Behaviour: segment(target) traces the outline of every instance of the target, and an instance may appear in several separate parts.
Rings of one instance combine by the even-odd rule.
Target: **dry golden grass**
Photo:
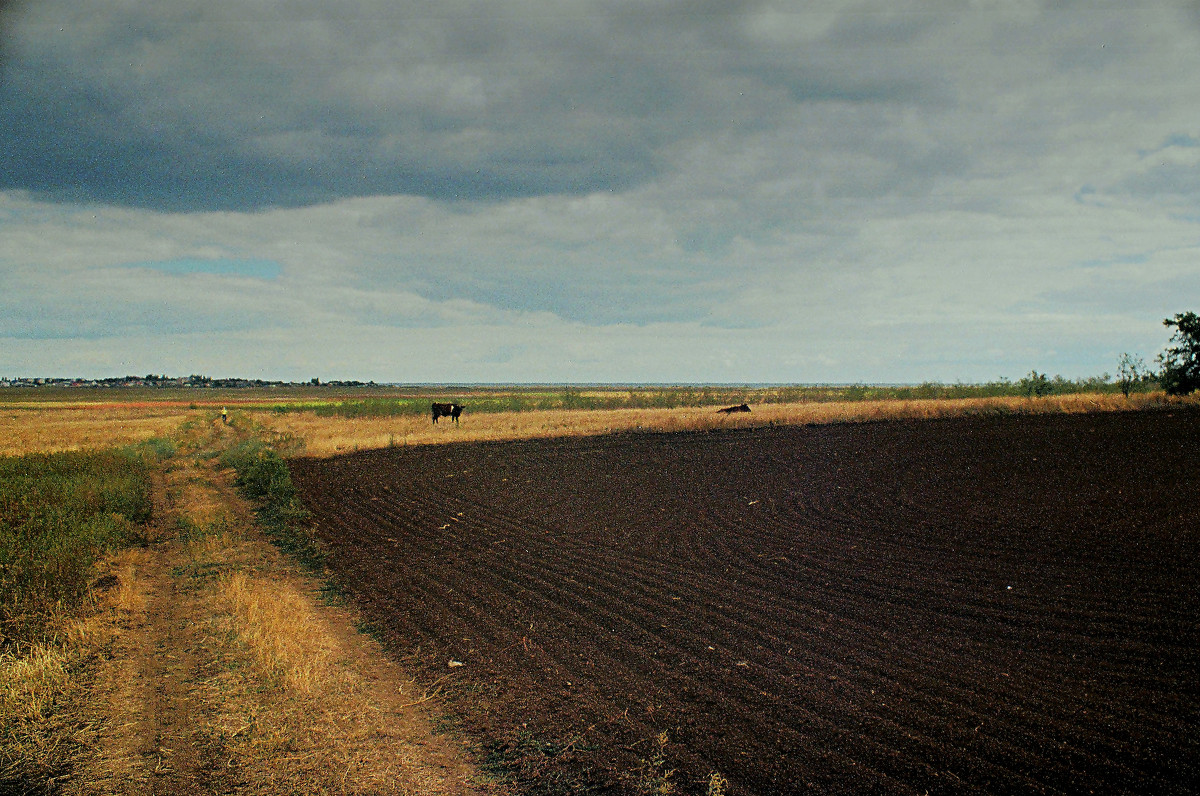
[[[1032,399],[1016,397],[773,404],[753,405],[751,413],[720,414],[713,408],[574,410],[465,414],[458,426],[445,420],[434,426],[427,417],[338,418],[307,412],[280,414],[253,411],[249,417],[274,431],[292,434],[304,442],[304,454],[321,457],[374,448],[459,442],[592,435],[635,430],[672,431],[698,431],[722,428],[839,423],[895,419],[932,418],[991,413],[1033,413],[1118,411],[1163,404],[1168,401],[1162,394],[1136,395],[1128,399],[1119,395],[1080,394]],[[1196,398],[1181,400],[1196,405]]]
[[[318,604],[316,588],[300,576],[294,563],[267,544],[255,530],[249,506],[231,490],[225,473],[176,457],[177,466],[168,473],[173,509],[179,512],[184,578],[196,578],[187,588],[194,596],[195,621],[202,627],[210,676],[196,686],[197,720],[240,774],[239,792],[250,794],[443,794],[468,792],[452,784],[470,779],[470,772],[408,707],[421,700],[402,691],[411,684],[387,668],[380,650],[353,630],[350,611]],[[232,432],[231,426],[200,424],[191,430],[206,437]]]
[[[471,774],[450,753],[449,741],[436,737],[413,708],[426,698],[410,680],[401,680],[376,646],[353,631],[348,610],[318,607],[313,588],[305,584],[277,554],[256,557],[255,545],[244,545],[241,554],[223,556],[231,570],[211,586],[211,631],[218,667],[198,693],[204,702],[210,730],[231,760],[236,760],[246,784],[238,791],[250,794],[416,794],[482,793],[486,788],[463,788],[452,783],[470,781]],[[430,766],[431,752],[439,762]]]
[[[324,628],[309,597],[291,584],[276,578],[257,577],[244,571],[238,571],[221,578],[217,585],[217,593],[229,612],[233,631],[250,651],[260,671],[270,679],[280,682],[285,688],[304,694],[319,694],[335,690],[345,684],[345,677],[337,662],[341,653],[340,644]]]
[[[149,554],[145,549],[134,548],[120,552],[113,560],[111,565],[114,574],[118,581],[117,585],[103,596],[100,601],[100,607],[110,608],[119,614],[134,615],[144,613],[146,606],[145,586],[140,577],[140,573]]]
[[[125,551],[113,564],[118,585],[97,597],[96,604],[100,611],[82,616],[63,616],[53,619],[55,641],[36,644],[17,653],[0,654],[0,783],[24,780],[34,786],[37,774],[51,777],[46,786],[52,790],[55,777],[68,774],[87,756],[78,739],[92,732],[99,721],[87,715],[84,706],[89,697],[89,680],[83,664],[104,650],[116,631],[114,621],[119,612],[134,612],[144,609],[145,601],[137,584],[133,582],[133,563],[121,560],[136,551]]]
[[[74,656],[70,649],[56,645],[39,644],[22,656],[0,655],[0,783],[11,779],[16,773],[32,770],[55,771],[60,760],[70,760],[75,752],[62,732],[61,722],[53,720],[57,708],[71,682],[69,667]]]
[[[26,453],[105,448],[139,442],[152,438],[170,436],[186,419],[202,414],[206,410],[193,410],[181,407],[112,405],[108,406],[79,406],[52,404],[34,408],[0,403],[0,455],[18,455]]]

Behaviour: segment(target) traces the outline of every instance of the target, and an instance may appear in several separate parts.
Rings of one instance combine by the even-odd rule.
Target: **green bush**
[[[309,569],[320,569],[324,563],[323,554],[309,527],[309,514],[304,507],[292,482],[285,460],[274,447],[260,439],[249,438],[226,450],[221,457],[221,464],[234,468],[236,472],[235,483],[244,494],[255,502],[260,523],[268,535],[283,551],[292,555]]]
[[[1160,381],[1164,390],[1171,395],[1186,395],[1200,389],[1200,317],[1194,312],[1184,312],[1164,320],[1164,325],[1176,330],[1170,341],[1172,343],[1159,358],[1161,366]]]
[[[1043,397],[1055,392],[1056,385],[1044,374],[1039,374],[1036,370],[1032,370],[1029,375],[1021,379],[1019,384],[1022,394],[1028,397]],[[1061,376],[1056,378],[1061,381]]]

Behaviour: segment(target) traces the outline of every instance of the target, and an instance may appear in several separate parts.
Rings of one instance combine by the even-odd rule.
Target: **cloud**
[[[0,277],[0,337],[24,340],[120,338],[135,333],[177,334],[195,332],[221,332],[277,325],[286,314],[277,311],[282,300],[277,291],[263,290],[259,279],[201,273],[170,274],[147,269],[118,269],[102,268],[73,273],[68,283],[34,271],[7,272]]]
[[[908,47],[940,25],[939,15],[874,11],[844,14],[821,36],[808,29],[808,14],[774,12],[759,2],[673,9],[636,3],[574,2],[536,15],[520,4],[439,4],[435,12],[423,4],[358,0],[337,5],[298,1],[272,6],[180,0],[164,4],[102,1],[85,9],[65,0],[43,0],[7,14],[0,138],[8,155],[0,172],[0,188],[22,189],[59,201],[88,201],[165,210],[234,210],[301,206],[353,196],[404,194],[443,199],[488,199],[625,190],[650,182],[671,166],[673,150],[714,131],[749,132],[791,129],[804,107],[813,117],[826,106],[920,106],[944,91],[943,78],[921,68],[894,68]]]
[[[651,109],[671,102],[672,82],[622,62],[599,43],[608,21],[602,16],[565,17],[563,30],[542,30],[511,14],[479,18],[449,6],[431,18],[423,6],[362,2],[333,9],[322,3],[291,3],[269,12],[262,7],[194,2],[159,4],[104,3],[86,10],[69,3],[46,2],[25,7],[10,20],[0,130],[8,154],[0,187],[26,189],[61,201],[91,201],[168,210],[231,209],[305,205],[350,196],[397,193],[444,198],[496,198],[625,188],[654,174],[655,129],[644,122]]]
[[[825,381],[982,378],[1037,369],[1087,374],[1103,369],[1110,352],[1153,345],[1161,318],[1194,287],[1188,268],[1197,243],[1200,37],[1194,12],[1174,4],[976,3],[950,8],[850,0],[799,7],[767,1],[673,4],[576,0],[535,9],[524,3],[252,2],[39,0],[3,10],[0,67],[0,370],[31,362],[122,362],[121,345],[142,354],[241,365],[250,373],[394,380],[612,380]],[[161,359],[134,370],[171,370]]]

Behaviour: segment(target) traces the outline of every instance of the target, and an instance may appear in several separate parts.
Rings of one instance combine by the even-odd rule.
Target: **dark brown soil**
[[[1200,773],[1200,546],[1200,412],[1177,410],[1118,414],[1019,416],[437,446],[372,451],[326,460],[295,460],[292,472],[332,554],[332,566],[392,650],[442,686],[456,724],[527,792],[648,792],[667,777],[682,793],[705,793],[712,772],[728,777],[730,794],[849,793],[1195,793]],[[655,735],[668,737],[663,764],[655,765]]]

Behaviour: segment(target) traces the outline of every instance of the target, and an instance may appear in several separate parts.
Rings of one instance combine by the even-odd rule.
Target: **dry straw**
[[[633,431],[699,431],[728,428],[861,422],[897,419],[925,419],[972,415],[1102,412],[1127,410],[1180,402],[1157,393],[1124,397],[1119,395],[1079,394],[1034,398],[1011,397],[823,402],[754,405],[750,413],[720,414],[713,407],[577,410],[549,410],[471,414],[469,406],[459,425],[443,422],[435,426],[424,416],[345,418],[301,412],[280,415],[267,412],[251,413],[253,420],[279,432],[292,434],[304,442],[304,455],[321,457],[367,449],[454,442],[512,440],[529,438],[578,436]],[[1183,401],[1195,405],[1195,399]]]
[[[98,449],[140,442],[156,437],[171,436],[186,419],[199,413],[194,410],[166,407],[90,406],[85,407],[52,405],[40,408],[15,408],[0,403],[0,455],[19,455],[31,452],[52,452],[72,450]]]
[[[326,632],[323,624],[315,614],[312,602],[294,586],[276,579],[269,580],[252,576],[242,570],[221,578],[217,590],[229,608],[235,634],[248,647],[261,671],[287,688],[305,694],[336,690],[342,680],[337,661],[342,652],[336,640]]]

